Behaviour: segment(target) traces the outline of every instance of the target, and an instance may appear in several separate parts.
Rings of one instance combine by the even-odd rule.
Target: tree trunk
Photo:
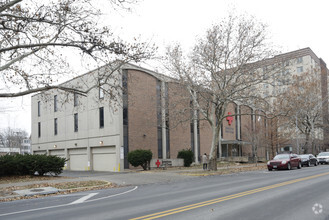
[[[311,152],[313,155],[316,154],[315,149],[315,142],[313,139],[311,145],[312,147]]]
[[[209,155],[209,169],[215,171],[217,171],[217,149],[221,144],[219,136],[221,127],[220,123],[219,122],[216,126],[216,123],[213,123],[212,128],[212,138],[211,149]]]
[[[310,147],[311,149],[310,144],[310,135],[311,134],[307,133],[305,135],[305,143],[304,147],[305,145],[304,153],[309,154],[307,153],[311,153]]]

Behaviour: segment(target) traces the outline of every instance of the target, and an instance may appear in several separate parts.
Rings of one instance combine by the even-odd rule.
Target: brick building
[[[197,112],[191,110],[191,98],[188,92],[173,79],[152,71],[127,63],[112,75],[114,85],[122,85],[123,90],[116,95],[120,98],[111,101],[104,93],[106,87],[96,87],[91,89],[87,96],[63,92],[59,90],[51,90],[45,93],[37,94],[32,97],[32,148],[34,154],[42,154],[57,155],[68,159],[65,169],[76,170],[119,171],[129,167],[127,156],[128,152],[137,149],[151,149],[154,160],[170,160],[173,165],[179,165],[177,158],[178,151],[191,148],[195,155],[195,160],[198,164],[201,154],[209,153],[211,144],[211,129],[207,121],[198,121]],[[258,157],[262,160],[272,154],[272,148],[269,139],[271,130],[270,124],[264,117],[247,115],[240,116],[236,114],[253,113],[252,108],[231,103],[227,114],[235,115],[230,117],[223,123],[222,134],[222,155],[217,155],[225,159],[247,162],[257,150]],[[97,78],[99,74],[108,71],[106,66],[66,82],[64,85],[74,87],[79,85],[81,89],[88,89],[87,85],[97,84]],[[263,142],[257,148],[252,143],[256,135],[263,138]],[[153,160],[151,166],[155,166]]]

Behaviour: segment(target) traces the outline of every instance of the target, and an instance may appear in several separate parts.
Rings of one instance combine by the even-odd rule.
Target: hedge
[[[61,158],[57,156],[37,155],[23,155],[17,154],[15,155],[8,155],[0,156],[0,176],[24,175],[34,175],[37,173],[41,176],[47,173],[57,175],[62,173],[66,160],[65,158]]]

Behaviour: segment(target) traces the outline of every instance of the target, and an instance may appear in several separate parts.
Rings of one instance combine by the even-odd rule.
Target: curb
[[[44,187],[27,189],[23,190],[20,190],[12,191],[18,195],[9,195],[4,197],[0,197],[0,203],[3,202],[8,202],[3,200],[9,199],[9,201],[25,199],[30,199],[37,195],[42,195],[46,196],[52,194],[56,195],[66,193],[64,192],[73,193],[83,191],[91,190],[108,186],[119,187],[121,187],[118,185],[108,181],[103,181],[108,183],[100,185],[93,186],[81,187],[66,189],[59,189],[52,187]]]
[[[42,187],[38,188],[34,188],[21,190],[12,191],[15,193],[19,195],[20,196],[28,196],[41,195],[54,194],[60,191],[59,190],[59,189],[51,187]]]

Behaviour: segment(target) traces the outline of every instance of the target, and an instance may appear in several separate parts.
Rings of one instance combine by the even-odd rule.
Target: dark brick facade
[[[128,105],[129,131],[128,135],[129,139],[129,151],[140,149],[151,149],[154,158],[158,157],[157,129],[157,115],[156,84],[157,81],[155,77],[140,71],[134,70],[128,70]]]
[[[191,131],[190,124],[191,126],[190,115],[190,96],[187,90],[183,87],[176,83],[168,83],[168,87],[169,103],[168,102],[169,113],[170,140],[171,154],[172,158],[177,158],[178,151],[185,149],[191,149]]]
[[[157,92],[157,88],[161,83],[161,77],[155,75],[143,70],[127,69],[128,77],[127,83],[128,91],[128,124],[129,128],[128,133],[129,151],[140,149],[150,149],[153,154],[153,158],[159,158],[158,135],[159,113],[161,114]],[[193,138],[193,126],[191,106],[192,104],[190,93],[182,86],[174,82],[168,82],[166,85],[168,89],[166,104],[169,129],[169,136],[170,154],[167,158],[176,159],[179,151],[183,149],[191,149]],[[255,129],[265,131],[264,122],[264,117],[259,123],[254,116],[252,123],[252,109],[246,106],[239,106],[241,115],[236,117],[238,108],[236,104],[232,103],[228,105],[226,114],[230,113],[232,115],[231,119],[227,118],[223,120],[223,140],[235,143],[242,143],[239,154],[248,157],[252,156],[252,147],[249,143],[251,134]],[[199,155],[210,152],[212,137],[212,132],[210,124],[205,120],[199,120],[199,126],[200,140]],[[261,157],[265,157],[265,150],[259,147],[258,154]],[[230,152],[232,145],[227,146]],[[236,121],[241,117],[241,122]],[[202,119],[201,112],[199,118]]]

